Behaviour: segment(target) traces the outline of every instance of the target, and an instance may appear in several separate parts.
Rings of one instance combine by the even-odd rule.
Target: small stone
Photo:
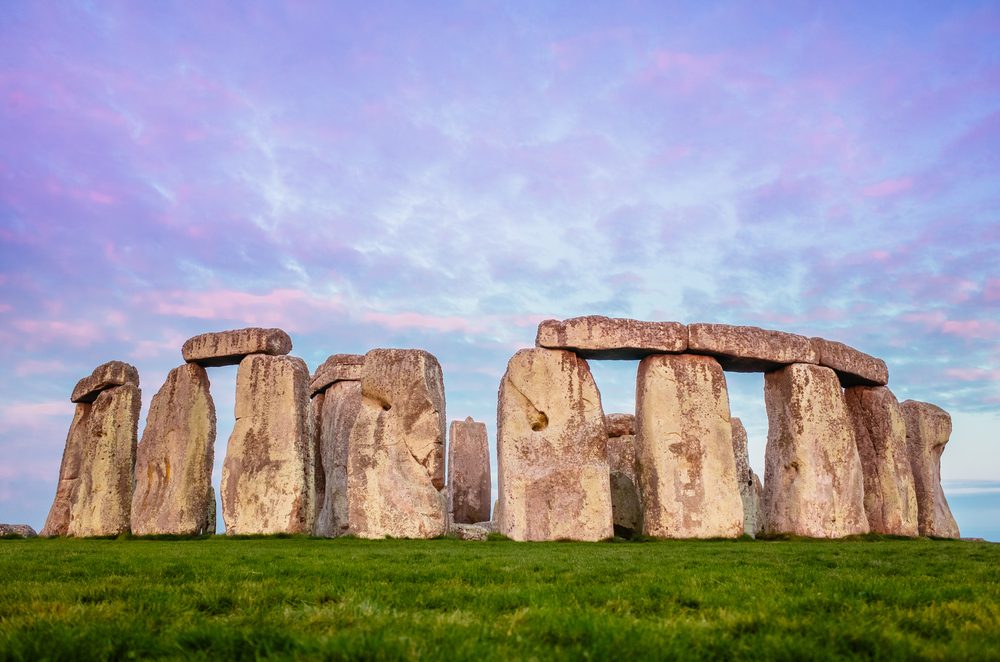
[[[906,425],[907,450],[913,475],[918,509],[918,526],[920,535],[947,538],[960,538],[959,528],[952,514],[940,482],[940,468],[941,456],[951,436],[952,424],[950,415],[944,410],[930,403],[907,400],[900,404]]]
[[[344,354],[337,354],[329,357],[314,373],[310,382],[310,396],[314,396],[323,391],[333,384],[340,381],[360,381],[363,369],[364,355]]]
[[[635,416],[631,414],[610,414],[605,417],[608,436],[608,456],[614,532],[619,537],[632,537],[642,531],[642,508],[639,490],[639,470],[636,450],[635,431]]]
[[[743,509],[744,534],[755,537],[760,533],[763,524],[762,515],[762,483],[750,466],[748,454],[748,438],[746,430],[739,417],[731,417],[733,449],[736,465],[736,472]]]
[[[319,407],[319,441],[317,452],[323,477],[323,492],[317,496],[321,503],[315,524],[314,535],[326,537],[335,537],[349,533],[348,469],[350,436],[361,407],[362,390],[360,381],[341,381],[333,383],[312,399],[314,407]],[[317,491],[321,487],[317,480]]]
[[[476,524],[456,523],[452,523],[449,529],[449,534],[460,540],[475,541],[487,541],[490,531],[488,528]]]
[[[278,328],[245,328],[241,329],[201,334],[189,339],[183,344],[182,353],[185,362],[196,363],[205,367],[213,367],[240,364],[247,356],[259,354],[277,356],[290,354],[292,343],[287,333]]]
[[[737,372],[766,372],[793,363],[815,364],[819,361],[816,352],[809,338],[795,334],[763,329],[757,327],[699,323],[688,325],[688,346],[690,353],[714,356],[725,370]]]
[[[635,416],[632,414],[614,413],[606,415],[605,422],[609,438],[626,436],[635,434]]]
[[[71,396],[71,401],[75,403],[88,403],[93,402],[101,391],[117,386],[129,384],[139,387],[139,375],[136,367],[121,361],[110,361],[97,367],[91,375],[80,380],[75,387]]]
[[[484,423],[474,421],[470,416],[463,421],[452,421],[449,430],[448,463],[448,485],[449,511],[453,522],[459,524],[488,520],[490,516],[491,492],[491,480],[487,431]]]
[[[0,537],[9,536],[19,536],[25,538],[30,538],[37,537],[37,533],[31,526],[24,524],[12,524],[0,523]]]
[[[859,386],[885,386],[888,382],[888,368],[883,360],[869,355],[842,343],[813,337],[811,341],[818,357],[818,363],[835,371],[844,387]]]
[[[687,347],[687,331],[685,325],[674,322],[652,322],[600,316],[586,316],[562,320],[545,320],[539,324],[536,340],[536,347],[569,350],[585,358],[602,359],[640,359],[651,354],[684,352]]]

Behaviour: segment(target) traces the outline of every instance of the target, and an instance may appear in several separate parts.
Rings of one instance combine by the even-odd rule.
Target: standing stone
[[[640,472],[640,489],[643,505],[643,531],[645,535],[674,538],[739,537],[743,531],[743,509],[737,483],[728,397],[724,373],[718,362],[711,357],[691,355],[658,355],[645,358],[639,365],[637,388],[637,444]]]
[[[765,462],[764,497],[764,531],[769,534],[789,534],[820,538],[834,538],[869,532],[869,528],[864,508],[864,491],[863,474],[851,422],[837,376],[832,369],[815,365],[794,364],[765,375],[765,401],[769,423]]]
[[[474,421],[470,416],[463,421],[452,421],[449,430],[448,465],[448,487],[449,509],[452,523],[469,524],[490,520],[491,484],[487,431],[484,423]]]
[[[259,355],[246,356],[240,364],[237,376],[235,412],[236,422],[229,440],[222,476],[222,504],[227,533],[231,535],[287,533],[312,533],[314,518],[313,436],[308,394],[309,373],[304,361],[298,357]]]
[[[913,476],[907,451],[906,424],[898,401],[889,389],[883,386],[877,387],[856,386],[845,389],[845,398],[847,409],[852,421],[864,478],[864,504],[871,532],[907,536],[918,536],[918,509]]]
[[[85,454],[91,417],[92,403],[76,404],[73,419],[67,437],[61,462],[56,494],[45,523],[40,533],[42,537],[67,536],[73,504],[76,500],[80,480],[81,472],[90,466]]]
[[[951,512],[940,482],[940,459],[952,432],[951,417],[946,411],[932,404],[910,400],[905,400],[901,406],[906,425],[907,450],[913,474],[918,510],[919,535],[949,538],[956,538],[960,536],[958,525]]]
[[[444,467],[445,401],[442,371],[435,357],[422,350],[376,349],[366,353],[361,382],[361,404],[349,437],[347,482],[349,530],[361,538],[431,538],[445,534],[447,519]]]
[[[362,396],[361,383],[357,381],[337,381],[313,398],[314,407],[320,407],[319,424],[319,443],[317,450],[324,478],[322,500],[315,526],[315,535],[330,537],[342,535],[349,531],[348,488],[348,464],[350,435],[361,407]]]
[[[499,498],[495,515],[498,532],[516,540],[539,541],[565,539],[592,541],[612,538],[613,531],[606,430],[600,395],[586,361],[568,350],[524,349],[512,356],[500,385],[498,409],[498,470]]]
[[[755,537],[760,533],[763,524],[762,517],[762,485],[759,478],[750,466],[748,452],[748,438],[746,430],[739,417],[731,417],[733,450],[736,463],[736,473],[744,512],[743,525],[744,534]]]
[[[137,450],[134,493],[132,501],[131,524],[132,532],[137,535],[171,534],[182,535],[197,535],[214,532],[214,492],[211,483],[216,433],[216,411],[209,389],[210,384],[205,368],[195,364],[185,364],[171,371],[161,389],[152,399],[143,436]]]
[[[639,491],[639,473],[635,437],[635,416],[631,414],[610,414],[605,417],[608,436],[608,456],[614,532],[616,536],[631,537],[641,532],[642,516],[642,508]]]

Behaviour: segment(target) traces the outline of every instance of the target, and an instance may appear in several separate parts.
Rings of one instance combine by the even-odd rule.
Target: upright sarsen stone
[[[398,537],[403,538],[430,538],[445,534],[447,519],[444,466],[445,400],[442,370],[435,357],[422,350],[376,349],[366,353],[361,379],[361,404],[349,437],[347,480],[349,531],[362,538]]]
[[[958,525],[951,512],[940,482],[940,466],[941,456],[951,436],[952,424],[950,415],[944,410],[930,403],[906,400],[901,405],[906,425],[907,449],[913,475],[918,509],[918,526],[920,535],[950,538],[960,537]]]
[[[324,479],[322,499],[315,526],[315,535],[333,537],[347,534],[349,529],[348,474],[349,444],[351,432],[361,407],[362,393],[360,381],[337,381],[313,398],[314,407],[318,407],[319,441],[317,450]]]
[[[744,534],[755,537],[760,533],[763,524],[762,511],[762,485],[759,478],[750,466],[748,454],[748,438],[746,430],[740,418],[732,416],[731,421],[734,458],[736,463],[736,473],[744,514]]]
[[[608,436],[608,455],[614,531],[616,535],[630,537],[641,532],[642,516],[642,508],[639,490],[639,472],[635,436],[635,416],[631,414],[610,414],[605,417]]]
[[[845,389],[845,400],[852,423],[864,478],[864,504],[871,532],[894,535],[918,536],[918,509],[913,476],[907,452],[906,426],[900,405],[890,390],[883,386],[877,387],[856,386]]]
[[[214,491],[211,483],[216,433],[216,411],[209,389],[210,384],[205,368],[195,364],[185,364],[171,371],[162,387],[152,399],[143,436],[137,450],[134,493],[132,501],[131,522],[132,532],[137,535],[169,534],[194,535],[214,532]]]
[[[236,422],[230,437],[222,473],[222,496],[223,514],[228,534],[311,533],[315,516],[312,418],[310,414],[308,391],[309,375],[306,365],[299,357],[259,355],[246,356],[240,364],[237,376],[235,415]]]
[[[650,536],[676,538],[738,537],[743,533],[743,508],[737,483],[728,398],[724,374],[719,363],[713,357],[690,355],[658,355],[645,358],[639,365],[636,395],[636,427],[640,474],[640,490],[643,506],[643,533]]]
[[[448,494],[451,522],[459,524],[473,524],[490,519],[491,483],[487,431],[484,423],[474,421],[470,416],[463,421],[452,421],[449,430],[448,463]]]
[[[853,431],[838,378],[832,369],[815,365],[794,364],[765,375],[765,401],[769,424],[765,461],[764,496],[764,531],[770,534],[789,534],[821,538],[833,538],[869,532],[865,511],[863,474]]]
[[[606,431],[600,396],[586,361],[568,350],[526,349],[518,352],[511,359],[500,385],[498,408],[498,472],[499,494],[496,517],[498,532],[516,540],[599,540],[612,537],[613,532]]]

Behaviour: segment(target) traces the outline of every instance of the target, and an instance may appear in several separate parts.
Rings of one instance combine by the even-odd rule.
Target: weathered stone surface
[[[20,536],[26,538],[30,538],[37,537],[37,533],[31,526],[24,524],[14,524],[0,523],[0,536]]]
[[[319,444],[317,450],[324,479],[322,496],[314,531],[315,535],[331,537],[347,534],[349,527],[348,490],[348,464],[350,435],[361,407],[362,395],[361,383],[357,381],[339,381],[332,384],[324,391],[313,398],[313,405],[320,408],[319,425]],[[317,481],[317,491],[321,487]]]
[[[184,361],[208,367],[240,364],[247,356],[259,354],[277,356],[290,354],[292,343],[287,333],[278,328],[246,328],[242,329],[201,334],[186,341],[181,349]]]
[[[918,526],[920,535],[950,538],[960,538],[959,528],[952,514],[940,482],[940,465],[941,457],[952,431],[951,417],[946,411],[930,403],[906,400],[901,405],[906,426],[907,450],[913,475],[918,509]]]
[[[491,521],[476,522],[475,525],[486,529],[489,533],[496,532],[495,524],[494,521],[490,520]]]
[[[141,406],[141,395],[138,387],[131,383],[101,391],[94,402],[78,404],[64,450],[56,496],[42,532],[44,536],[71,536],[80,537],[117,535],[129,531],[138,420]]]
[[[449,534],[460,540],[475,541],[483,541],[487,540],[490,532],[489,528],[477,524],[461,523],[452,523],[449,528]]]
[[[348,459],[348,515],[350,532],[362,538],[429,538],[445,534],[447,520],[447,498],[444,492],[445,400],[442,371],[435,357],[423,350],[375,349],[366,354],[361,383],[362,399],[360,408],[349,438]]]
[[[731,417],[733,451],[736,464],[736,473],[740,496],[743,506],[743,530],[744,534],[756,537],[762,529],[762,485],[759,478],[750,466],[748,452],[748,438],[746,430],[739,417]]]
[[[814,337],[811,341],[817,356],[819,364],[832,369],[836,372],[843,386],[885,386],[888,382],[888,369],[886,363],[881,359],[869,355],[842,343]]]
[[[816,352],[808,338],[794,334],[748,326],[736,326],[721,324],[699,324],[688,324],[688,346],[690,353],[714,356],[725,370],[737,372],[766,372],[791,363],[815,364],[819,361]]]
[[[195,364],[184,364],[169,373],[163,386],[152,399],[141,441],[137,449],[134,491],[131,510],[131,529],[135,535],[197,535],[214,532],[213,513],[215,509],[214,494],[211,483],[216,433],[216,411],[209,389],[210,384],[205,368]]]
[[[91,375],[80,380],[75,387],[71,396],[71,401],[75,403],[88,403],[93,402],[101,391],[117,386],[128,384],[139,386],[139,377],[137,369],[130,364],[120,361],[110,361],[97,367]]]
[[[606,431],[600,396],[586,361],[570,351],[525,348],[511,358],[500,385],[498,409],[498,472],[499,496],[494,515],[498,532],[516,540],[546,540],[569,539],[596,541],[612,537],[613,532]]]
[[[223,514],[228,534],[312,533],[315,515],[314,472],[312,421],[309,407],[308,388],[309,372],[304,362],[298,357],[257,355],[247,356],[240,364],[237,376],[235,413],[236,422],[229,440],[222,473],[222,498]]]
[[[684,352],[687,346],[687,331],[684,325],[674,322],[652,322],[600,316],[586,316],[562,320],[545,320],[539,324],[536,340],[536,347],[570,350],[585,358],[602,359],[640,359],[651,354]]]
[[[815,365],[794,364],[765,374],[765,401],[769,423],[765,462],[764,495],[764,531],[769,534],[790,534],[821,538],[834,538],[869,532],[869,528],[864,508],[863,474],[852,427],[838,379],[831,369]]]
[[[640,474],[640,490],[643,506],[643,531],[645,535],[675,538],[738,537],[743,533],[743,510],[737,483],[727,388],[722,368],[714,358],[694,355],[659,355],[645,358],[639,365],[636,394],[636,441]]]
[[[333,384],[340,381],[360,381],[364,362],[364,355],[344,354],[336,354],[331,356],[317,368],[310,381],[310,395],[314,396],[323,391]]]
[[[452,421],[449,430],[448,463],[448,488],[449,510],[452,522],[469,524],[490,519],[491,489],[491,481],[487,432],[485,424],[468,417],[463,421]]]
[[[864,478],[864,505],[871,531],[877,533],[910,536],[918,536],[918,509],[912,471],[909,462],[906,439],[906,426],[900,406],[892,392],[886,387],[853,386],[846,389],[845,400],[852,423]]]
[[[642,531],[642,508],[639,491],[639,475],[635,437],[635,416],[631,414],[608,414],[605,419],[608,436],[608,456],[614,532],[617,536],[632,537]]]

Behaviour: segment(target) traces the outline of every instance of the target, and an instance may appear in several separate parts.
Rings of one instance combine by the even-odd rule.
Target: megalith
[[[142,438],[137,449],[134,491],[131,512],[131,530],[136,535],[170,534],[183,535],[197,535],[214,532],[215,497],[211,482],[216,434],[216,411],[209,389],[210,384],[205,368],[189,362],[172,370],[161,388],[152,398]]]
[[[614,534],[623,537],[631,537],[641,532],[642,516],[642,508],[639,491],[639,475],[635,436],[635,415],[622,413],[606,415],[606,425],[608,437],[608,446],[607,450],[609,467]]]
[[[913,475],[918,511],[918,527],[920,535],[949,538],[956,538],[960,536],[958,525],[953,516],[941,485],[940,470],[941,456],[951,436],[952,424],[950,415],[944,410],[930,403],[906,400],[901,405],[906,427],[906,441],[909,460]]]
[[[498,532],[513,539],[537,541],[568,539],[592,541],[613,537],[612,511],[607,452],[607,435],[600,396],[586,360],[569,351],[536,348],[518,351],[510,360],[500,385],[498,407],[498,480],[499,494],[496,517]]]
[[[727,388],[722,367],[713,357],[693,355],[658,355],[648,357],[639,364],[636,394],[636,441],[640,473],[640,491],[643,507],[643,533],[650,536],[672,538],[739,537],[743,531],[743,509],[737,482]]]
[[[452,421],[449,428],[448,463],[447,471],[448,501],[451,523],[460,524],[473,524],[490,519],[491,490],[491,481],[488,443],[486,425],[469,417],[462,421]]]
[[[189,339],[183,344],[182,353],[185,362],[198,364],[207,367],[234,365],[240,364],[247,356],[259,354],[280,356],[289,354],[292,348],[292,341],[285,331],[275,328],[253,328],[248,328],[201,334]]]
[[[845,389],[845,402],[852,422],[864,480],[864,504],[870,529],[875,533],[908,536],[918,536],[918,508],[913,475],[907,451],[906,426],[901,408],[893,393],[886,387],[853,386]]]
[[[765,375],[765,401],[769,424],[765,461],[764,496],[764,532],[770,534],[789,534],[820,538],[834,538],[869,532],[864,506],[864,485],[861,464],[850,419],[837,375],[832,369],[816,365],[793,364]]]
[[[441,367],[434,355],[421,350],[397,349],[375,349],[366,353],[360,381],[361,403],[348,441],[347,489],[349,532],[363,538],[432,538],[445,533],[447,521],[447,500],[445,492],[445,396]]]
[[[141,404],[141,395],[138,385],[138,373],[133,366],[116,361],[99,366],[90,377],[85,378],[77,384],[72,397],[78,401],[64,450],[56,495],[41,535],[46,536],[113,536],[129,531],[138,422]]]
[[[750,466],[748,452],[748,437],[745,427],[739,417],[731,417],[733,451],[736,464],[736,473],[740,495],[743,506],[743,530],[744,534],[755,537],[759,534],[762,528],[762,485],[760,479]]]
[[[314,500],[314,470],[312,420],[308,394],[309,372],[303,360],[296,357],[253,354],[240,361],[237,377],[235,410],[236,420],[228,445],[222,472],[222,503],[227,535],[290,533],[311,534],[315,517]]]

